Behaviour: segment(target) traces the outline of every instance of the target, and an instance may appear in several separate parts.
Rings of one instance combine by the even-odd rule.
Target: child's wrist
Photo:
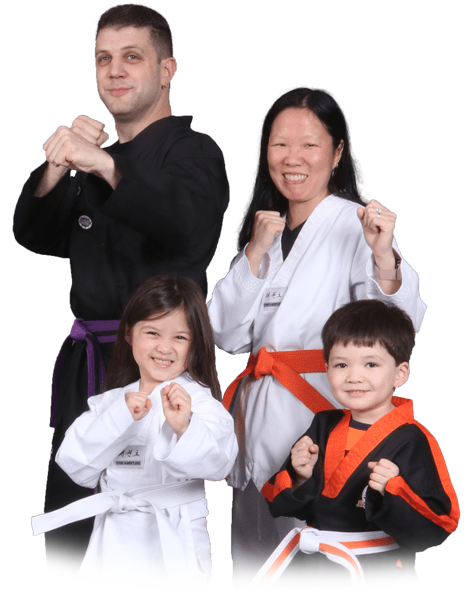
[[[191,416],[190,416],[186,425],[178,430],[174,431],[177,436],[177,441],[180,439],[187,430],[190,424],[191,420]]]
[[[292,481],[292,488],[291,486],[292,491],[294,491],[303,485],[310,478],[307,478],[299,474],[296,474]]]

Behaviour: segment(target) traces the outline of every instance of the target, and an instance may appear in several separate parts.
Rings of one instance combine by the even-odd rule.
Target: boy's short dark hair
[[[383,346],[394,359],[397,366],[403,362],[409,362],[410,356],[415,343],[415,330],[410,317],[401,309],[393,305],[388,305],[378,300],[361,300],[346,304],[334,312],[324,326],[322,331],[323,351],[324,358],[327,363],[332,347],[336,344],[346,345],[350,343],[359,346],[372,346],[377,343]]]
[[[118,30],[122,28],[130,26],[138,28],[148,27],[150,31],[151,40],[156,50],[158,56],[159,62],[163,59],[173,56],[173,48],[171,31],[165,18],[160,14],[154,10],[145,6],[133,4],[125,4],[110,8],[100,17],[97,28],[97,37],[100,30],[108,27],[113,28]]]

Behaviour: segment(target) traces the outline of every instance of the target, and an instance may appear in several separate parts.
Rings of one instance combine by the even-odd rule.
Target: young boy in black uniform
[[[309,429],[295,444],[283,468],[267,482],[262,490],[273,516],[290,516],[306,520],[308,527],[289,534],[259,573],[259,578],[278,577],[296,552],[298,565],[311,568],[316,561],[318,572],[333,568],[333,561],[345,566],[356,580],[370,579],[380,569],[391,576],[414,574],[415,553],[441,543],[457,528],[459,508],[443,457],[436,441],[428,431],[414,419],[412,401],[393,396],[395,389],[405,383],[409,375],[409,361],[415,338],[415,332],[410,318],[401,310],[377,300],[363,300],[348,304],[334,312],[325,325],[322,334],[326,371],[334,397],[347,409],[321,412],[316,415]],[[346,571],[336,565],[333,573]]]

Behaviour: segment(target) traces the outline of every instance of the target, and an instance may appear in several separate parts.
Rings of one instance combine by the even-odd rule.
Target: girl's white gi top
[[[395,304],[409,313],[418,332],[426,307],[419,297],[418,276],[404,259],[401,264],[402,284],[398,292],[392,295],[385,295],[375,280],[372,251],[366,243],[357,212],[359,205],[331,194],[322,200],[306,221],[285,261],[282,257],[281,236],[277,236],[263,260],[257,278],[252,274],[245,252],[241,251],[233,260],[228,275],[216,285],[208,306],[216,345],[229,353],[257,352],[263,346],[269,351],[284,351],[322,348],[321,333],[323,326],[333,311],[352,300],[378,299]],[[295,441],[308,429],[314,414],[270,375],[245,385],[238,405],[240,414],[235,421],[244,420],[244,430],[238,427],[240,453],[228,481],[234,487],[244,489],[251,478],[259,489],[281,466]],[[325,373],[307,373],[302,376],[336,407],[340,407],[332,395]]]
[[[77,484],[93,488],[100,482],[102,490],[127,491],[163,484],[193,480],[221,480],[228,474],[236,457],[237,449],[233,420],[222,404],[213,398],[209,389],[201,386],[184,373],[171,381],[181,385],[192,398],[192,414],[188,428],[179,441],[164,417],[160,391],[167,383],[157,386],[150,396],[152,408],[140,421],[134,421],[125,401],[125,391],[139,391],[139,382],[89,398],[90,410],[81,415],[69,428],[56,457],[57,462]],[[155,514],[133,510],[121,513],[108,512],[96,517],[93,531],[81,570],[101,571],[121,578],[121,574],[143,573],[158,568],[162,559],[161,545],[167,540],[160,537]],[[187,504],[166,509],[166,514],[177,530],[188,564],[194,563],[198,572],[208,573],[210,568],[210,547],[206,526],[207,506],[204,494],[202,498]],[[189,573],[183,562],[181,574]]]

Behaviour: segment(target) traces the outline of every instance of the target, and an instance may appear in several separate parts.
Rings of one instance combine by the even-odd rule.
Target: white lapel
[[[318,231],[332,213],[339,210],[340,198],[333,195],[329,195],[323,199],[313,211],[306,221],[291,250],[285,261],[283,261],[281,243],[281,236],[276,236],[269,251],[271,262],[278,269],[270,282],[279,285],[287,285],[290,281],[299,263],[301,258],[305,253],[310,243],[315,237]]]

